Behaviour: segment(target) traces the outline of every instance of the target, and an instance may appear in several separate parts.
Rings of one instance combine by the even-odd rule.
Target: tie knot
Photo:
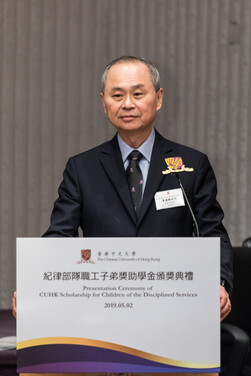
[[[140,160],[142,156],[141,152],[137,150],[133,150],[128,156],[128,160],[130,161],[135,160],[133,161],[138,161]]]

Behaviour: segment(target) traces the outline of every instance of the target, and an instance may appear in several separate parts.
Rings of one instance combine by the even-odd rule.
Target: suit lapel
[[[117,136],[115,136],[110,142],[106,143],[100,154],[100,161],[105,171],[107,176],[117,193],[125,208],[128,212],[135,224],[135,226],[137,222],[136,215],[134,211],[132,201],[129,190],[120,150],[117,140]]]
[[[147,181],[143,198],[139,219],[139,223],[143,218],[152,201],[154,196],[158,189],[162,181],[166,177],[162,173],[167,167],[165,161],[165,157],[166,159],[168,153],[172,150],[172,146],[170,142],[164,138],[156,131],[155,141],[154,143],[148,175]]]

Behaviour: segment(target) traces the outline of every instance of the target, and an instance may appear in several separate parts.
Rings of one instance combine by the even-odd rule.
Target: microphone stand
[[[196,233],[196,237],[199,237],[200,236],[199,231],[198,225],[196,220],[192,209],[186,194],[182,184],[178,173],[175,173],[175,174],[177,178],[183,194],[186,202],[187,204],[193,219],[194,225],[195,223]]]

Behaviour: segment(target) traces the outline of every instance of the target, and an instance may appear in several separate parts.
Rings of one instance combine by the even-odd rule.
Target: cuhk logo
[[[91,258],[91,249],[81,249],[81,260],[77,262],[78,264],[85,263],[95,263]]]

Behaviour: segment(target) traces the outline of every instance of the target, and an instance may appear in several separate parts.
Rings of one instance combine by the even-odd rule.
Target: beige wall
[[[156,123],[157,129],[164,135],[174,140],[202,150],[208,154],[217,176],[219,189],[219,199],[225,211],[225,223],[234,245],[239,245],[245,237],[251,235],[251,209],[250,188],[251,124],[251,0],[0,0],[0,307],[8,307],[15,284],[15,237],[20,236],[40,236],[48,225],[51,209],[67,158],[72,155],[104,141],[113,135],[114,131],[103,115],[99,97],[99,81],[102,70],[108,61],[122,54],[136,54],[152,59],[159,68],[165,90],[164,106]]]

